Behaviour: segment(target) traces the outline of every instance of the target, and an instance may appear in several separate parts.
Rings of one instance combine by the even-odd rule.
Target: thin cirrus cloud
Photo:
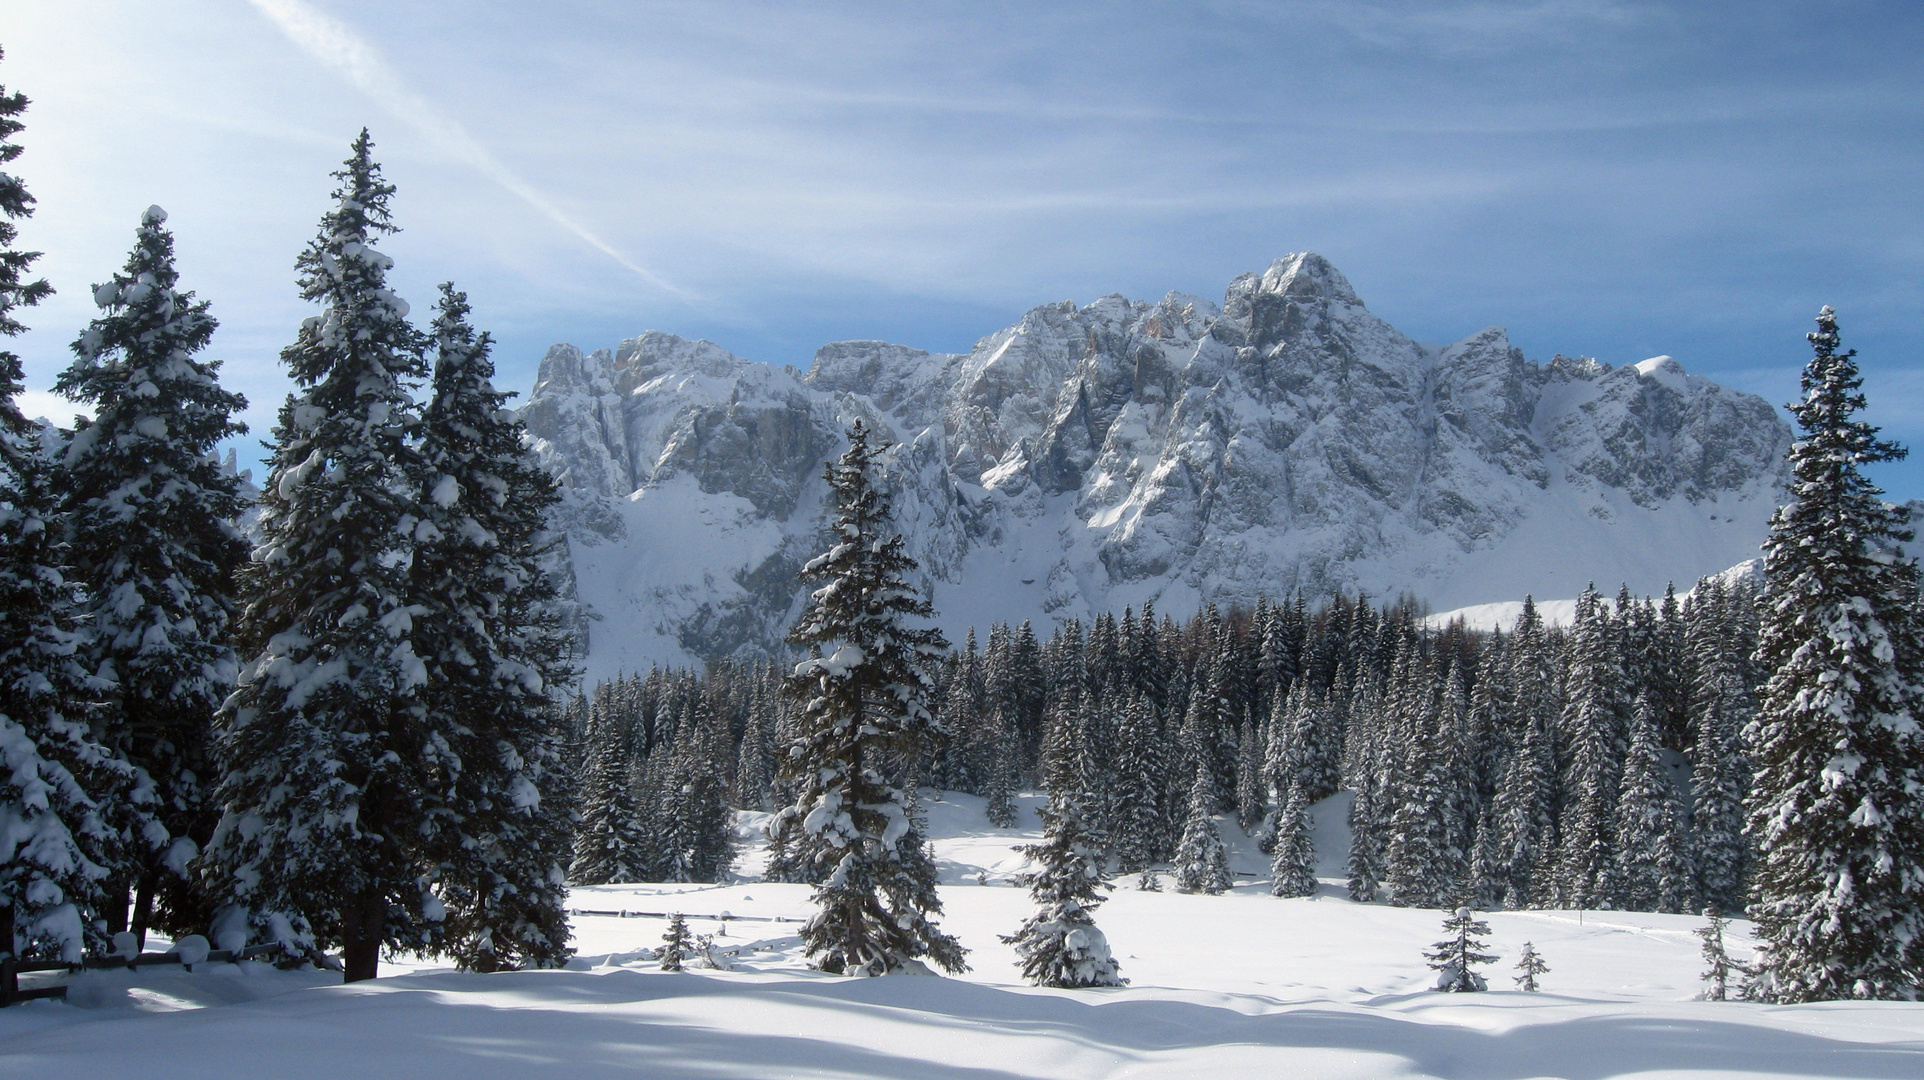
[[[408,124],[437,149],[471,167],[552,222],[650,284],[682,300],[695,299],[690,292],[627,256],[514,172],[472,136],[464,126],[410,87],[375,48],[345,25],[301,0],[248,0],[296,45],[354,85],[387,114]]]

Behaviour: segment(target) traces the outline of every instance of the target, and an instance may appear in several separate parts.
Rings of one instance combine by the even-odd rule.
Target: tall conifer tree
[[[544,566],[549,509],[559,500],[555,483],[526,448],[522,426],[505,407],[509,395],[494,389],[490,336],[469,326],[467,296],[444,283],[432,331],[436,351],[431,398],[423,416],[421,450],[427,474],[422,534],[412,564],[418,595],[431,599],[432,609],[415,627],[429,671],[428,751],[449,812],[433,824],[443,897],[449,909],[447,948],[463,967],[554,967],[568,956],[564,884],[571,840],[565,777],[559,768],[558,719],[575,677],[570,661],[571,641],[557,605],[559,591]]]
[[[61,458],[60,476],[71,530],[74,573],[87,594],[88,666],[114,680],[99,722],[115,752],[146,773],[156,786],[154,803],[137,809],[130,873],[108,902],[119,905],[127,884],[137,884],[133,929],[143,934],[158,890],[166,893],[165,925],[178,934],[204,930],[211,914],[187,888],[186,864],[210,836],[211,735],[214,715],[233,683],[237,665],[229,635],[235,574],[248,550],[235,522],[242,508],[238,481],[214,457],[218,442],[246,431],[234,418],[246,401],[217,383],[218,362],[197,357],[216,329],[207,304],[180,290],[165,212],[156,206],[145,210],[125,269],[92,293],[102,312],[73,345],[77,360],[56,379],[56,391],[94,408],[94,419],[77,430]]]
[[[135,772],[94,737],[86,701],[104,688],[76,660],[84,639],[75,632],[76,596],[63,571],[66,556],[57,509],[57,487],[38,426],[22,416],[16,399],[24,388],[24,368],[16,353],[0,349],[0,762],[0,819],[8,823],[0,832],[0,954],[52,957],[78,963],[83,952],[104,945],[100,932],[103,881],[122,855],[122,830],[115,827],[111,807],[151,801],[151,793],[134,786]],[[46,281],[28,277],[40,253],[15,249],[18,222],[32,213],[33,200],[19,178],[0,170],[0,338],[23,333],[18,309],[36,305],[53,291]],[[23,149],[10,138],[21,130],[27,98],[0,88],[0,166],[15,160]]]
[[[803,945],[815,966],[834,973],[882,975],[925,957],[951,972],[964,969],[963,948],[928,919],[940,910],[933,869],[900,790],[886,776],[892,756],[912,754],[933,720],[926,702],[934,684],[930,670],[947,645],[939,631],[913,624],[930,619],[933,610],[907,581],[915,566],[894,526],[887,498],[874,486],[880,448],[871,446],[869,429],[859,420],[849,429],[849,450],[825,471],[835,505],[830,548],[805,566],[804,577],[821,583],[788,639],[815,654],[798,664],[788,686],[803,705],[800,737],[786,764],[799,783],[798,802],[783,815],[826,843],[822,851],[832,866],[814,891],[815,914],[803,928]]]
[[[391,261],[375,244],[393,230],[388,203],[395,189],[383,180],[365,130],[354,142],[319,234],[297,258],[302,298],[322,306],[281,356],[297,386],[280,411],[261,508],[260,545],[242,575],[243,608],[236,630],[244,660],[237,689],[227,702],[219,739],[221,820],[210,845],[210,871],[232,899],[272,925],[272,915],[302,919],[321,945],[341,945],[348,980],[374,977],[382,947],[432,948],[439,940],[442,907],[433,890],[433,867],[418,845],[443,808],[430,777],[424,714],[428,668],[415,648],[414,618],[423,608],[409,565],[421,520],[422,476],[413,442],[417,421],[409,385],[426,374],[422,336],[407,322],[408,306],[387,285]]]
[[[1753,915],[1761,944],[1759,991],[1774,1000],[1791,1002],[1843,998],[1915,999],[1924,980],[1924,736],[1917,716],[1924,697],[1924,641],[1918,621],[1918,567],[1896,546],[1913,538],[1903,509],[1883,501],[1861,466],[1903,458],[1905,452],[1857,417],[1866,404],[1853,350],[1841,351],[1835,314],[1825,306],[1810,337],[1815,354],[1802,373],[1802,398],[1791,407],[1802,433],[1790,450],[1791,501],[1774,515],[1766,545],[1759,658],[1770,674],[1749,743],[1756,774],[1748,802],[1748,828],[1758,848]]]

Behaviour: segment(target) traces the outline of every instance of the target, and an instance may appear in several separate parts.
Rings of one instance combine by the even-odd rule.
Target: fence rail
[[[624,909],[616,910],[600,910],[569,908],[568,915],[628,918],[671,918],[677,913],[688,919],[704,919],[723,922],[748,921],[775,923],[803,923],[805,919],[797,917],[746,916],[729,914],[711,915],[682,912],[669,912],[641,911]]]

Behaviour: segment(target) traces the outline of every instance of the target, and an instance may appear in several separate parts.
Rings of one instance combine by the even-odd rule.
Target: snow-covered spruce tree
[[[1661,716],[1647,692],[1636,698],[1630,750],[1624,764],[1617,823],[1619,874],[1622,906],[1629,910],[1675,912],[1688,911],[1692,877],[1683,827],[1683,802],[1674,784],[1664,775],[1660,755]]]
[[[1133,694],[1124,707],[1118,734],[1116,762],[1117,787],[1113,799],[1114,831],[1111,841],[1122,872],[1138,872],[1157,862],[1163,853],[1162,837],[1166,830],[1161,820],[1159,802],[1165,756],[1152,705],[1145,696]]]
[[[1542,974],[1548,973],[1550,969],[1535,950],[1532,942],[1526,941],[1523,945],[1517,968],[1519,973],[1515,978],[1518,989],[1524,992],[1538,992],[1537,977]]]
[[[1272,855],[1272,894],[1279,897],[1299,897],[1316,895],[1318,881],[1315,875],[1316,854],[1310,832],[1310,822],[1303,784],[1299,781],[1288,789],[1276,822],[1276,832]]]
[[[576,885],[592,885],[643,880],[649,838],[645,833],[631,780],[631,753],[627,736],[613,716],[596,714],[589,729],[586,771],[579,785],[576,804],[580,820],[573,837],[572,859],[567,878]]]
[[[724,880],[733,858],[729,831],[732,819],[725,801],[726,782],[715,766],[723,757],[717,722],[707,702],[695,694],[685,704],[675,746],[669,751],[658,751],[656,757],[666,757],[665,783],[654,816],[660,857],[657,872],[650,880],[711,883]]]
[[[1464,880],[1463,891],[1471,906],[1483,910],[1500,908],[1505,896],[1505,881],[1498,843],[1498,831],[1493,804],[1486,804],[1478,818],[1473,834],[1471,853]]]
[[[1625,744],[1624,678],[1611,615],[1593,586],[1579,595],[1569,644],[1568,691],[1563,720],[1570,746],[1570,760],[1566,778],[1566,802],[1559,830],[1562,841],[1559,875],[1568,905],[1583,908],[1619,907],[1615,826]]]
[[[1235,798],[1238,824],[1246,834],[1253,834],[1265,818],[1267,809],[1263,780],[1263,751],[1256,733],[1258,729],[1246,720],[1239,727]]]
[[[1402,797],[1391,816],[1385,861],[1384,883],[1390,887],[1391,902],[1398,906],[1444,907],[1460,888],[1460,878],[1468,852],[1451,846],[1448,814],[1452,810],[1451,783],[1456,747],[1453,734],[1436,728],[1433,714],[1418,740],[1408,747],[1403,764]]]
[[[1438,942],[1425,954],[1431,968],[1440,972],[1434,990],[1446,992],[1473,992],[1487,990],[1486,980],[1474,967],[1494,963],[1499,957],[1480,951],[1486,947],[1484,940],[1489,932],[1488,924],[1475,918],[1470,908],[1460,907],[1443,923],[1447,938]]]
[[[663,944],[658,953],[659,966],[662,971],[677,972],[684,970],[684,963],[693,953],[694,947],[685,916],[677,911],[671,915],[668,928],[663,937]]]
[[[751,696],[741,740],[736,757],[736,771],[731,793],[735,805],[745,810],[758,811],[767,809],[774,768],[772,745],[775,716],[772,696],[767,694],[761,678],[757,677]]]
[[[1905,452],[1855,416],[1866,406],[1853,351],[1839,351],[1836,316],[1825,306],[1810,337],[1816,353],[1802,374],[1802,399],[1790,406],[1803,433],[1790,450],[1791,502],[1774,514],[1766,543],[1758,660],[1771,672],[1747,742],[1755,776],[1747,803],[1749,832],[1758,849],[1751,913],[1761,945],[1757,992],[1770,1000],[1790,1002],[1851,998],[1915,1000],[1924,981],[1924,735],[1917,716],[1924,703],[1924,637],[1920,633],[1917,565],[1896,547],[1912,538],[1904,509],[1885,502],[1860,466],[1902,458]]]
[[[1021,877],[1039,908],[1014,934],[1000,939],[1015,948],[1024,977],[1037,986],[1075,988],[1123,985],[1105,936],[1095,925],[1091,913],[1102,901],[1105,839],[1092,819],[1089,795],[1082,790],[1083,779],[1074,752],[1053,755],[1047,763],[1049,799],[1042,811],[1043,843],[1018,848],[1037,868]]]
[[[933,683],[930,671],[947,645],[938,630],[912,625],[930,618],[933,610],[907,581],[915,566],[892,522],[888,500],[873,484],[880,448],[871,445],[869,428],[858,420],[849,430],[850,449],[825,471],[835,505],[830,549],[804,566],[804,578],[822,582],[788,639],[815,654],[797,665],[787,685],[803,705],[797,721],[801,736],[784,766],[798,780],[799,800],[783,814],[820,842],[830,868],[813,893],[816,912],[802,930],[803,947],[816,967],[834,973],[883,975],[926,957],[950,972],[964,970],[963,947],[928,919],[940,909],[933,866],[923,855],[923,842],[904,806],[903,793],[884,775],[892,755],[911,756],[931,719],[926,701]]]
[[[1704,1000],[1723,1001],[1728,999],[1729,985],[1733,977],[1746,974],[1745,969],[1728,955],[1724,935],[1728,922],[1714,904],[1704,910],[1706,924],[1696,931],[1702,942],[1701,954],[1707,966],[1702,975],[1705,985]]]
[[[287,917],[305,923],[319,946],[341,945],[349,981],[374,977],[382,947],[432,948],[439,942],[442,908],[433,890],[433,860],[421,847],[444,808],[431,775],[424,720],[428,669],[415,648],[414,619],[426,611],[409,566],[421,521],[421,471],[413,444],[417,420],[408,383],[426,374],[422,336],[406,321],[408,307],[386,284],[392,260],[374,246],[380,236],[393,231],[388,205],[394,189],[383,181],[364,130],[337,176],[336,204],[297,261],[302,298],[323,305],[281,355],[297,387],[280,410],[260,512],[260,544],[242,575],[237,641],[244,660],[237,688],[223,708],[216,752],[223,772],[216,795],[223,814],[208,847],[207,873],[229,902],[250,908],[260,924]]]
[[[1538,868],[1548,866],[1553,856],[1554,835],[1553,808],[1556,790],[1554,736],[1541,716],[1532,719],[1506,768],[1495,795],[1494,808],[1498,855],[1505,905],[1512,910],[1547,904],[1552,890],[1547,868],[1541,875]]]
[[[525,446],[525,432],[492,384],[491,338],[469,326],[467,296],[444,283],[432,331],[436,352],[430,401],[424,411],[420,449],[427,473],[424,529],[413,556],[416,595],[431,599],[431,610],[415,622],[416,648],[428,666],[428,750],[448,813],[433,823],[441,895],[447,910],[445,950],[464,968],[553,967],[569,956],[564,886],[571,837],[564,774],[560,769],[559,720],[576,675],[570,663],[571,641],[543,555],[557,539],[548,531],[548,511],[558,500],[556,484]]]
[[[217,383],[218,362],[197,358],[217,326],[203,301],[180,289],[165,212],[150,206],[144,213],[125,269],[93,291],[102,312],[72,345],[77,359],[56,379],[55,390],[94,409],[94,419],[77,430],[60,459],[59,476],[70,531],[73,574],[87,599],[83,618],[90,629],[85,665],[114,681],[94,722],[114,752],[145,772],[155,785],[155,801],[131,810],[129,858],[107,901],[123,906],[128,886],[135,887],[133,930],[144,936],[156,898],[162,900],[161,926],[180,934],[203,931],[213,912],[188,886],[187,864],[212,832],[210,739],[214,715],[234,682],[237,666],[228,631],[234,608],[233,577],[249,550],[235,523],[242,508],[238,478],[224,471],[215,456],[218,442],[246,431],[234,418],[246,401]]]
[[[1182,892],[1201,892],[1213,895],[1226,891],[1233,883],[1227,860],[1226,850],[1213,815],[1217,801],[1214,779],[1207,760],[1202,760],[1195,765],[1182,835],[1175,856],[1176,886]]]
[[[1346,864],[1348,897],[1352,902],[1371,903],[1378,898],[1381,868],[1377,836],[1377,820],[1375,810],[1375,792],[1373,780],[1365,778],[1357,784],[1348,817],[1351,839]]]
[[[1013,726],[997,716],[990,719],[996,730],[992,744],[993,748],[985,811],[989,822],[998,828],[1014,828],[1018,821],[1017,790],[1020,781],[1019,740]]]
[[[101,885],[119,855],[119,836],[102,810],[112,802],[142,795],[132,787],[133,771],[94,738],[84,706],[102,688],[75,659],[82,640],[74,633],[75,596],[64,575],[55,480],[37,426],[22,416],[16,399],[24,388],[23,364],[17,354],[0,349],[0,766],[0,934],[0,953],[78,961],[84,952],[102,947]],[[31,213],[33,200],[19,179],[0,170],[0,338],[21,334],[18,309],[36,304],[52,292],[46,281],[27,278],[39,253],[14,249],[18,221]],[[21,147],[11,141],[28,100],[0,86],[0,166],[19,157]]]
[[[1712,579],[1701,583],[1690,599],[1687,638],[1694,677],[1687,709],[1689,731],[1693,732],[1692,813],[1689,847],[1698,899],[1726,911],[1744,910],[1751,849],[1750,841],[1744,834],[1744,797],[1749,784],[1749,764],[1743,753],[1742,734],[1757,714],[1740,655],[1733,646],[1732,608],[1721,582]]]

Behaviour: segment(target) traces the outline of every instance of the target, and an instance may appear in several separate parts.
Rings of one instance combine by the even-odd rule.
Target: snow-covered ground
[[[746,880],[722,886],[618,885],[577,890],[573,903],[585,913],[575,917],[580,955],[570,971],[465,976],[426,963],[389,962],[382,979],[346,988],[317,972],[283,973],[258,965],[93,973],[76,982],[71,1003],[35,1002],[0,1012],[0,1077],[446,1077],[689,1078],[840,1077],[975,1080],[1257,1076],[1482,1078],[1664,1076],[1924,1077],[1924,1004],[1858,1003],[1786,1007],[1699,1001],[1696,918],[1592,912],[1491,913],[1492,993],[1436,995],[1420,952],[1439,936],[1440,913],[1348,903],[1337,888],[1338,851],[1324,850],[1325,895],[1288,901],[1267,896],[1261,858],[1233,826],[1227,827],[1241,884],[1221,897],[1138,891],[1125,880],[1096,915],[1133,985],[1112,991],[1047,991],[1020,984],[1011,951],[997,940],[1028,913],[1027,893],[1011,885],[1025,833],[988,827],[977,799],[953,795],[926,803],[944,882],[942,925],[969,946],[972,970],[959,978],[840,979],[806,971],[793,932],[807,910],[807,888]],[[647,958],[672,911],[684,912],[730,970],[657,971]],[[1523,941],[1532,941],[1551,967],[1536,995],[1507,989]],[[1341,843],[1342,796],[1318,806],[1317,836],[1332,850]],[[1733,951],[1747,955],[1747,924],[1735,923]]]

